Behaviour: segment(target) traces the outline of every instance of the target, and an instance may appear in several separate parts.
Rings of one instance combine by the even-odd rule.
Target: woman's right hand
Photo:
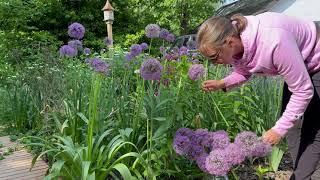
[[[219,89],[225,88],[225,84],[223,80],[206,80],[208,81],[204,81],[202,84],[202,90],[206,91],[207,92],[221,90]]]

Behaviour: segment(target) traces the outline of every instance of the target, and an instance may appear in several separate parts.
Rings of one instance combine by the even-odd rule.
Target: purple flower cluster
[[[77,52],[78,54],[77,50],[72,47],[73,46],[68,45],[64,45],[59,49],[60,57],[73,57],[77,56]]]
[[[159,25],[155,24],[150,24],[146,26],[145,29],[146,36],[149,38],[159,38],[165,40],[169,42],[173,42],[175,39],[175,38],[174,34],[170,33],[167,29],[163,28],[161,29]]]
[[[107,74],[109,70],[109,66],[106,62],[99,58],[91,58],[93,59],[89,59],[85,62],[89,63],[89,64],[93,70],[94,70],[99,73],[106,74]]]
[[[160,62],[156,59],[154,58],[150,58],[143,62],[143,63],[140,68],[140,73],[143,79],[148,80],[159,80],[161,79],[161,75],[162,73],[163,67]]]
[[[74,48],[75,50],[80,51],[83,49],[83,45],[81,41],[79,40],[72,40],[68,42],[68,45]]]
[[[126,59],[129,61],[133,59],[135,57],[139,55],[144,51],[148,49],[148,44],[146,43],[141,43],[140,45],[138,44],[134,44],[130,47],[130,51],[127,55],[126,53]]]
[[[214,175],[222,176],[227,174],[234,165],[240,164],[244,161],[246,157],[251,157],[255,156],[262,157],[267,155],[271,150],[271,146],[262,142],[262,141],[254,137],[258,137],[252,132],[243,132],[238,135],[235,140],[234,143],[230,143],[230,139],[226,131],[222,131],[210,132],[205,129],[198,129],[194,131],[190,129],[186,128],[181,128],[176,131],[173,143],[173,147],[177,154],[185,156],[191,160],[195,161],[200,169],[204,172]],[[251,154],[248,154],[248,145],[252,146],[251,150]]]
[[[84,48],[84,54],[86,55],[90,55],[91,51],[89,48]]]
[[[73,24],[69,25],[68,30],[68,35],[72,38],[77,39],[79,40],[83,38],[85,33],[85,29],[83,25],[79,23],[75,22],[76,23],[71,23]]]
[[[203,65],[201,64],[193,64],[189,69],[188,74],[189,78],[194,81],[198,80],[203,77],[205,73],[205,69]]]

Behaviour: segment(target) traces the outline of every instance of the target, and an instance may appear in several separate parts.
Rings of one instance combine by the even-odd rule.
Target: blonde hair
[[[246,28],[247,22],[246,18],[243,16],[239,14],[235,15],[234,15],[229,19],[225,17],[212,17],[205,21],[200,27],[197,33],[197,42],[198,48],[200,52],[204,52],[208,51],[206,50],[208,46],[218,48],[216,47],[221,47],[225,42],[226,38],[232,36],[240,37],[241,32]]]

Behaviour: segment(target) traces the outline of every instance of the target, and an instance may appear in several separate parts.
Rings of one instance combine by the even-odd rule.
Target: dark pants
[[[320,160],[320,97],[319,99],[320,91],[320,72],[319,72],[311,76],[315,90],[314,92],[314,96],[309,105],[302,119],[297,121],[294,127],[288,131],[287,136],[288,147],[292,157],[294,166],[294,172],[290,179],[291,180],[310,180],[313,173],[315,171]],[[288,89],[287,84],[284,84],[282,110],[283,112],[290,98],[291,93]]]

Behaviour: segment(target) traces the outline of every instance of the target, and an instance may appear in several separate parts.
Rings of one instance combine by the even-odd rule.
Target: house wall
[[[320,0],[281,0],[269,11],[274,12],[278,12],[283,13],[288,15],[306,19],[316,21],[320,21]]]

